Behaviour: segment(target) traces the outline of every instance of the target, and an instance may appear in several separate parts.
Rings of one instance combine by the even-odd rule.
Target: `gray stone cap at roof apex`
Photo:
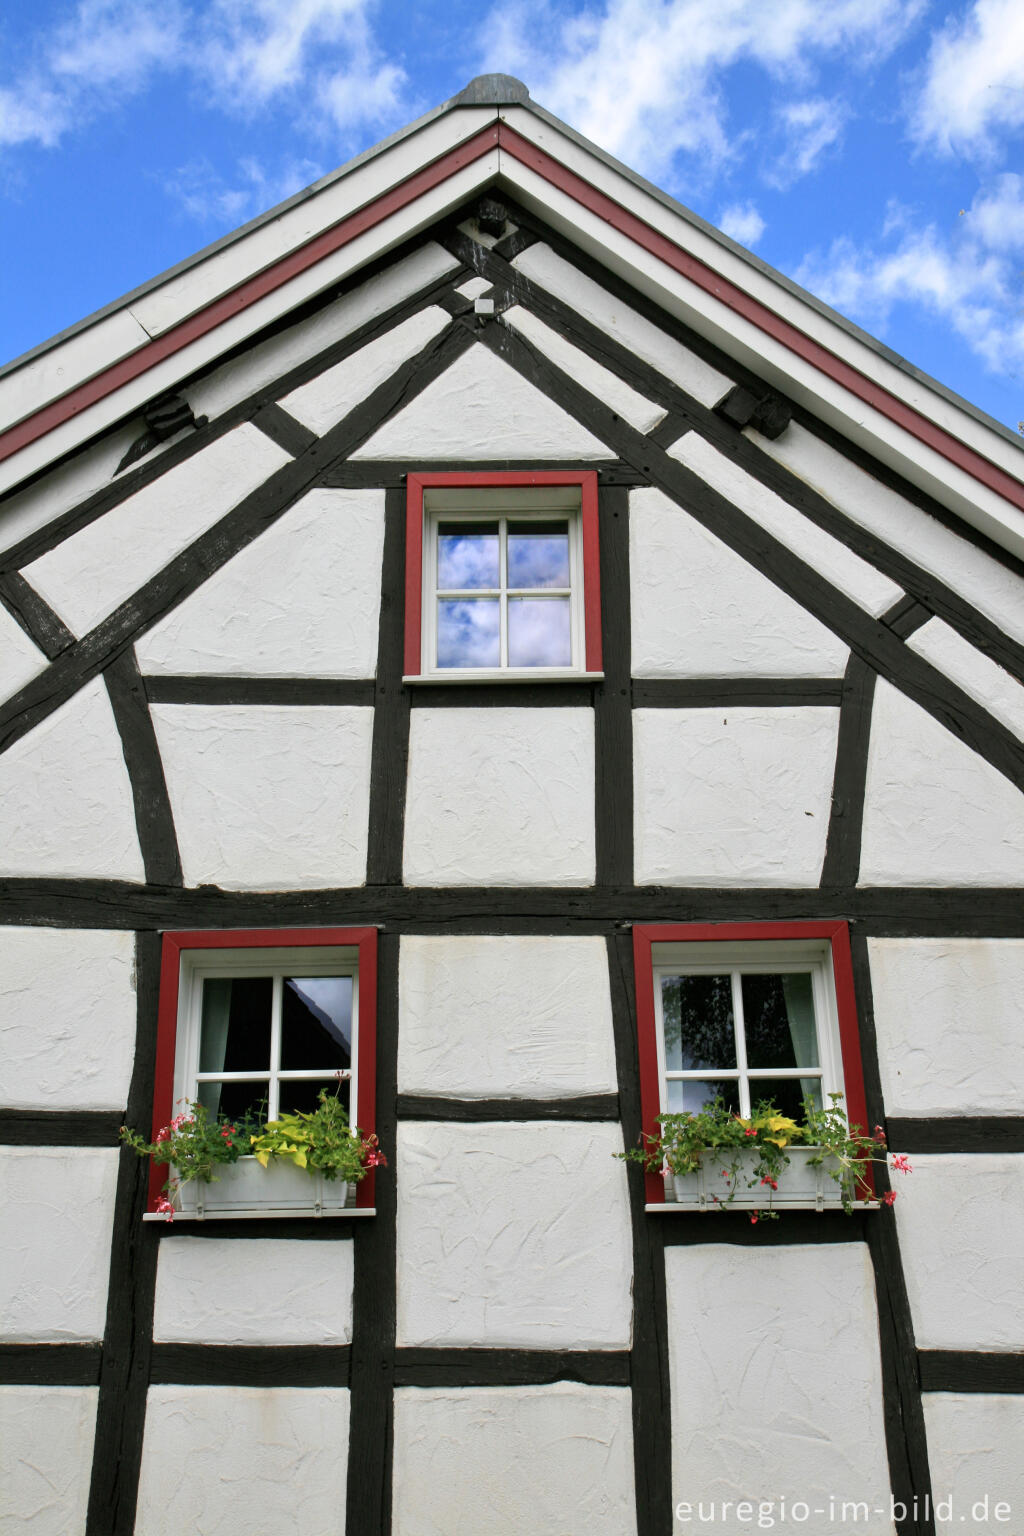
[[[502,73],[479,74],[464,89],[446,103],[446,107],[458,105],[467,106],[503,105],[527,102],[530,94],[526,85],[516,77]]]

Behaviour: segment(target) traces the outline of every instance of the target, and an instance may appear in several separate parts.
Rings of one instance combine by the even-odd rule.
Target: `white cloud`
[[[847,114],[846,106],[836,99],[815,98],[789,103],[781,107],[777,113],[785,138],[785,146],[781,158],[768,179],[775,185],[786,188],[796,179],[813,171],[824,153],[840,138]]]
[[[788,87],[813,77],[816,65],[832,54],[862,66],[893,50],[922,9],[923,0],[832,0],[826,7],[817,0],[775,0],[769,9],[751,0],[604,0],[567,17],[546,0],[501,0],[484,24],[483,67],[520,73],[528,82],[533,97],[604,147],[656,177],[663,176],[681,152],[700,157],[703,169],[712,169],[735,153],[737,137],[729,131],[721,83],[725,71],[739,63],[754,64]]]
[[[718,220],[718,225],[722,232],[734,240],[748,247],[753,247],[761,239],[766,227],[765,221],[753,204],[749,202],[745,204],[732,204],[723,210]]]
[[[1024,368],[1024,290],[1020,254],[1024,247],[1024,178],[1009,173],[978,195],[951,231],[940,231],[933,223],[919,228],[907,210],[890,210],[877,246],[858,246],[846,237],[833,242],[827,251],[811,252],[795,275],[796,280],[839,310],[883,334],[896,305],[912,305],[951,326],[992,371],[1008,375]]]
[[[912,108],[912,130],[919,141],[949,153],[959,148],[992,155],[996,147],[996,131],[1024,126],[1024,7],[1019,0],[975,0],[965,16],[951,18],[933,38],[922,81]]]
[[[202,224],[219,227],[234,227],[286,199],[318,178],[323,173],[316,163],[304,159],[287,161],[272,175],[255,158],[247,157],[239,162],[236,172],[230,183],[205,159],[193,160],[181,166],[164,182],[164,189],[188,217]]]

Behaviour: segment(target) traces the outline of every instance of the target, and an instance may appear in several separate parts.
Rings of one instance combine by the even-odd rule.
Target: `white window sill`
[[[318,1219],[369,1217],[377,1215],[375,1208],[361,1207],[315,1210],[314,1204],[303,1208],[275,1209],[240,1209],[208,1210],[201,1215],[195,1212],[175,1210],[172,1223],[197,1221],[250,1220],[313,1218]],[[142,1219],[146,1222],[168,1222],[168,1215],[158,1212],[145,1212]]]
[[[514,670],[505,669],[494,671],[482,669],[469,672],[456,671],[432,674],[403,675],[402,682],[407,685],[434,685],[495,683],[552,682],[596,682],[604,680],[605,674],[601,671],[593,672],[529,669]]]
[[[645,1213],[672,1214],[683,1216],[704,1216],[720,1214],[731,1210],[739,1214],[749,1215],[754,1209],[768,1209],[763,1201],[756,1205],[750,1202],[741,1203],[739,1198],[727,1205],[711,1206],[684,1205],[671,1201],[644,1205]],[[805,1210],[821,1213],[840,1211],[844,1209],[839,1201],[826,1202],[820,1205],[814,1201],[792,1201],[774,1206],[777,1215],[782,1216],[792,1211]],[[876,1202],[866,1201],[852,1201],[851,1210],[875,1210],[880,1209]]]

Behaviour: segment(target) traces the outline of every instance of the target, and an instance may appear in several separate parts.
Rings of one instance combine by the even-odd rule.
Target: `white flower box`
[[[222,1165],[216,1179],[209,1183],[192,1180],[179,1186],[176,1202],[183,1217],[191,1216],[196,1218],[250,1214],[321,1214],[340,1211],[355,1205],[355,1185],[336,1180],[328,1180],[318,1173],[310,1174],[290,1161],[273,1159],[265,1169],[252,1156],[244,1156],[237,1163]]]
[[[734,1181],[722,1177],[722,1170],[730,1171],[734,1160],[738,1163],[735,1181],[735,1193],[727,1208],[735,1210],[751,1210],[770,1206],[780,1209],[824,1209],[842,1206],[842,1186],[830,1175],[839,1165],[836,1158],[829,1157],[817,1166],[810,1161],[821,1150],[813,1147],[787,1148],[789,1163],[778,1175],[778,1189],[774,1190],[758,1181],[748,1186],[759,1157],[756,1151],[724,1149],[703,1151],[700,1168],[694,1173],[672,1176],[671,1183],[676,1205],[700,1211],[716,1210],[728,1197]]]

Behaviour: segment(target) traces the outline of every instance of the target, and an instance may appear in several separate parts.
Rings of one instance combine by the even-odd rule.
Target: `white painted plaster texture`
[[[845,595],[877,617],[905,595],[899,586],[847,547],[801,514],[718,451],[695,431],[685,436],[668,451],[739,508]]]
[[[516,258],[514,264],[525,276],[564,302],[584,318],[605,331],[615,340],[706,406],[714,405],[731,387],[732,381],[562,258],[544,244],[536,244]]]
[[[865,795],[860,883],[864,885],[1018,885],[1024,880],[1024,797],[1011,783],[916,704],[881,679],[875,689]]]
[[[137,1530],[149,1536],[179,1536],[186,1531],[201,1536],[284,1536],[294,1532],[309,1536],[344,1536],[350,1403],[348,1389],[278,1389],[154,1385],[149,1388],[140,1477]]]
[[[623,1149],[618,1125],[572,1122],[456,1124],[406,1122],[398,1130],[398,1272],[397,1339],[401,1345],[511,1346],[554,1349],[625,1348],[630,1344],[632,1251],[625,1168],[613,1155]]]
[[[918,1348],[1017,1351],[1024,1349],[1024,1188],[1024,1154],[981,1154],[915,1155],[912,1160],[913,1173],[900,1180],[895,1210],[916,1340]]]
[[[7,1147],[0,1152],[0,1225],[5,1231],[6,1258],[0,1277],[0,1335],[6,1341],[72,1342],[100,1339],[103,1333],[118,1155],[117,1150]]]
[[[186,884],[214,883],[230,889],[304,889],[362,884],[365,879],[367,840],[372,709],[359,707],[207,707],[158,705],[151,708],[174,814]]]
[[[136,649],[142,671],[149,674],[205,674],[370,678],[375,674],[381,580],[384,516],[383,490],[314,490],[141,638]]]
[[[907,645],[924,657],[981,704],[1018,736],[1024,737],[1024,688],[1011,675],[938,618],[934,618],[907,639]]]
[[[680,885],[816,886],[819,881],[828,825],[838,729],[838,710],[820,707],[638,710],[634,712],[635,804],[635,860],[637,883]]]
[[[432,306],[411,317],[281,399],[281,406],[319,436],[338,423],[451,323],[445,310]]]
[[[665,417],[666,411],[639,393],[619,377],[597,363],[527,310],[517,305],[507,310],[502,320],[516,329],[555,366],[640,432],[647,433]]]
[[[64,465],[57,467],[4,502],[0,518],[0,550],[6,551],[52,522],[64,512],[76,507],[109,482],[123,456],[145,428],[142,419],[138,418],[96,442],[94,446],[76,455]]]
[[[606,947],[601,938],[524,937],[403,937],[401,944],[398,1091],[480,1098],[516,1095],[539,1098],[617,1091]]]
[[[339,1345],[352,1341],[353,1246],[351,1242],[197,1238],[177,1234],[161,1243],[155,1293],[154,1338],[162,1341],[219,1344],[291,1345],[296,1344]]]
[[[752,1250],[712,1242],[693,1247],[669,1247],[665,1253],[672,1416],[672,1502],[705,1503],[742,1499],[773,1501],[780,1529],[787,1528],[777,1505],[782,1498],[828,1509],[830,1499],[867,1501],[871,1514],[856,1527],[868,1536],[889,1534],[889,1479],[884,1434],[877,1316],[870,1258],[865,1244],[802,1245]],[[753,1526],[735,1519],[735,1504],[713,1526],[723,1536],[748,1536]],[[712,1223],[716,1217],[684,1218]]]
[[[1024,940],[1006,939],[913,938],[868,940],[877,1041],[885,1107],[888,1114],[908,1117],[946,1115],[1014,1115],[1019,1113],[1021,1086],[1024,1081],[1024,1032],[1021,1028],[1021,999],[1024,994]]]
[[[10,1536],[22,1532],[37,1536],[81,1536],[85,1529],[92,1463],[97,1387],[45,1387],[0,1385],[0,1530]]]
[[[1020,1399],[1010,1395],[924,1393],[923,1402],[937,1536],[963,1536],[963,1531],[1012,1531],[1020,1524],[1020,1511],[1024,1509],[1024,1460],[1021,1455]],[[994,1512],[999,1503],[1009,1506],[998,1515]]]
[[[657,489],[646,488],[630,492],[630,557],[632,672],[637,677],[815,677],[843,675],[849,648],[825,626]]]
[[[292,458],[256,428],[245,423],[172,469],[26,567],[23,574],[78,635],[88,632],[177,555]]]
[[[612,452],[559,406],[488,350],[477,344],[371,436],[351,457],[423,460],[425,452],[434,458],[497,459],[505,457],[538,460],[559,457],[593,459],[613,457]]]
[[[399,1389],[395,1394],[395,1468],[393,1510],[395,1536],[589,1536],[633,1536],[636,1530],[630,1391],[558,1383],[544,1387],[444,1389]]]
[[[250,350],[189,388],[189,400],[195,413],[214,417],[329,347],[456,266],[457,262],[435,242],[428,242],[412,254],[304,320]]]
[[[0,930],[0,1104],[6,1107],[51,1110],[124,1110],[134,1057],[136,1025],[136,999],[134,987],[134,939],[132,933],[92,930],[6,927]]]
[[[875,479],[797,423],[793,423],[774,443],[758,435],[757,446],[791,468],[797,476],[816,487],[855,523],[869,529],[887,543],[948,583],[1017,640],[1024,641],[1024,584],[1015,573]]]
[[[592,883],[595,877],[594,804],[594,730],[592,710],[569,708],[471,708],[417,708],[411,718],[403,877],[409,885],[579,885]]]
[[[47,659],[28,637],[5,608],[0,607],[0,702],[8,698],[46,667]]]
[[[107,877],[142,882],[145,870],[137,838],[131,786],[115,721],[102,679],[95,678],[0,756],[0,876]]]

